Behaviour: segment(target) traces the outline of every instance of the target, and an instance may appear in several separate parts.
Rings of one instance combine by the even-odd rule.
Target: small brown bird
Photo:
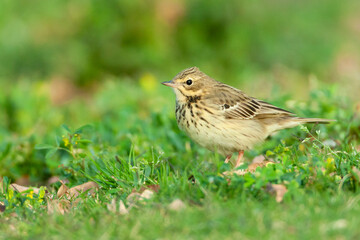
[[[235,88],[217,81],[208,76],[202,72],[196,67],[191,67],[180,72],[170,81],[161,83],[167,86],[172,87],[176,96],[176,117],[179,128],[186,132],[190,138],[202,146],[212,151],[217,151],[222,155],[226,156],[225,163],[229,162],[231,157],[234,152],[238,152],[238,157],[236,161],[235,167],[241,166],[242,158],[245,150],[251,149],[254,145],[264,140],[272,133],[285,128],[290,128],[303,123],[328,123],[335,120],[315,118],[303,118],[297,117],[292,113],[261,100],[249,96]]]

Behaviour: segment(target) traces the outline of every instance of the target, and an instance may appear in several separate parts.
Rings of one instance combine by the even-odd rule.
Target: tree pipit
[[[254,145],[265,140],[272,133],[285,128],[290,128],[303,123],[328,123],[335,120],[315,118],[305,118],[297,117],[292,113],[261,100],[249,96],[240,90],[217,81],[208,76],[202,72],[196,67],[191,67],[180,72],[170,81],[161,83],[167,86],[172,87],[176,96],[176,117],[178,125],[189,137],[202,146],[212,151],[217,151],[222,155],[226,156],[225,163],[229,162],[231,157],[234,152],[238,152],[235,168],[242,164],[242,158],[245,150],[251,149]]]

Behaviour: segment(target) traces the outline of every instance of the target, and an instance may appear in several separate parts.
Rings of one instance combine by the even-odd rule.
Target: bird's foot
[[[242,160],[244,153],[244,151],[242,150],[240,151],[239,151],[237,159],[234,167],[236,168],[243,164],[244,162]],[[229,163],[230,160],[232,156],[232,154],[228,154],[230,155],[227,155],[225,161],[223,162],[228,163]]]
[[[244,162],[242,160],[244,153],[244,151],[242,150],[240,151],[239,151],[235,166],[235,168],[236,168],[243,164]]]
[[[226,157],[226,158],[224,162],[226,163],[230,163],[229,162],[232,156],[232,154],[231,154],[227,156]]]

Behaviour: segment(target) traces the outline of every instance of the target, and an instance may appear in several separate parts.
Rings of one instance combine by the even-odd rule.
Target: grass
[[[215,239],[223,238],[264,239],[307,239],[311,238],[332,239],[357,239],[360,234],[358,217],[360,212],[359,173],[360,116],[346,98],[336,95],[337,87],[330,87],[311,91],[310,101],[291,101],[285,97],[269,100],[301,116],[337,119],[336,123],[325,125],[310,125],[282,131],[246,154],[246,159],[250,160],[262,154],[276,163],[241,176],[223,177],[221,173],[232,168],[229,164],[224,164],[222,156],[208,151],[196,145],[178,129],[174,115],[174,97],[168,89],[163,88],[153,79],[139,84],[109,80],[99,87],[97,92],[90,96],[77,96],[71,103],[59,105],[50,99],[51,87],[45,82],[19,82],[8,90],[8,94],[0,94],[0,104],[5,110],[1,117],[0,140],[0,174],[3,178],[3,189],[0,193],[0,201],[6,205],[6,209],[0,216],[0,239],[58,239],[71,238],[94,239]],[[57,198],[56,193],[60,186],[59,182],[47,186],[48,193],[45,197],[43,188],[39,195],[32,192],[18,193],[8,189],[9,183],[28,175],[29,185],[44,186],[50,176],[58,176],[69,181],[68,186],[75,186],[91,180],[101,186],[97,194],[82,194],[66,214],[48,213],[48,205]],[[161,188],[153,197],[138,204],[125,215],[110,210],[109,205],[113,199],[118,206],[121,199],[130,209],[129,194],[149,185],[157,185]],[[269,190],[270,184],[282,184],[288,190],[280,204]],[[178,198],[187,206],[179,211],[169,210],[169,203]]]
[[[217,239],[221,237],[229,238],[241,238],[256,239],[260,238],[273,239],[286,239],[290,238],[305,239],[313,238],[330,239],[357,239],[360,233],[358,228],[359,198],[349,194],[343,194],[335,196],[328,194],[307,194],[293,199],[291,203],[279,204],[272,200],[262,201],[255,199],[233,199],[224,201],[212,196],[207,196],[201,206],[189,206],[181,212],[168,211],[158,199],[153,201],[140,209],[134,210],[127,216],[122,216],[109,212],[105,207],[84,206],[65,215],[49,215],[45,213],[35,218],[27,219],[9,219],[6,225],[2,224],[2,231],[6,234],[4,238],[17,237],[24,237],[42,239],[58,239],[71,238],[94,239],[117,239],[121,238],[132,239],[155,239],[159,238],[168,239]],[[9,226],[17,226],[12,231],[8,230]]]
[[[297,3],[283,1],[241,2],[233,0],[226,3],[215,1],[131,1],[83,1],[38,1],[36,11],[15,1],[5,1],[0,10],[0,93],[0,239],[290,239],[359,239],[360,129],[360,111],[358,103],[359,71],[358,3],[333,1]],[[261,155],[275,163],[248,174],[223,177],[222,173],[231,169],[231,165],[223,163],[224,158],[193,143],[176,125],[173,92],[159,84],[177,71],[194,65],[200,67],[205,72],[249,93],[305,117],[320,117],[338,120],[328,125],[308,125],[282,131],[244,154],[248,162]],[[76,199],[57,195],[65,187],[59,181],[49,182],[57,176],[70,188],[93,180],[99,187],[95,194],[88,190]],[[151,198],[134,202],[129,196],[143,193],[144,187],[158,189]],[[12,183],[35,187],[20,193],[11,189]],[[186,207],[171,211],[171,203],[178,198]],[[278,197],[275,186],[288,189],[285,195]],[[124,215],[119,209],[122,203],[130,213]]]

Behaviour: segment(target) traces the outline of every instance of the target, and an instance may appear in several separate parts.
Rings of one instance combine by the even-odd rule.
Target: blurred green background
[[[321,88],[330,84],[336,86],[333,91],[352,99],[348,109],[353,109],[359,101],[358,94],[360,87],[360,2],[356,0],[342,1],[332,0],[304,1],[276,0],[248,1],[182,0],[123,0],[119,1],[81,0],[26,1],[0,0],[0,174],[16,179],[26,176],[37,182],[57,173],[58,165],[68,163],[61,157],[45,160],[44,152],[33,150],[37,143],[55,143],[55,135],[61,135],[60,125],[65,123],[74,128],[89,123],[95,124],[95,130],[91,137],[101,150],[111,146],[125,145],[119,151],[126,155],[131,144],[137,143],[138,153],[152,144],[162,145],[165,141],[152,136],[148,126],[163,127],[162,116],[173,124],[172,129],[176,129],[173,111],[174,99],[172,92],[159,84],[170,79],[184,68],[196,66],[217,80],[233,85],[256,97],[277,101],[282,96],[297,100],[308,98],[310,89]],[[175,130],[174,134],[182,134]]]
[[[17,80],[23,78],[35,77],[43,79],[64,78],[82,85],[101,81],[108,76],[128,76],[134,79],[145,72],[150,72],[158,76],[170,78],[182,69],[195,65],[227,82],[234,80],[249,81],[253,78],[258,79],[265,78],[264,73],[271,76],[265,76],[270,80],[286,78],[286,81],[298,81],[305,80],[308,74],[315,74],[325,81],[339,82],[359,79],[360,27],[359,2],[355,0],[351,1],[324,0],[314,1],[307,0],[301,1],[278,0],[264,1],[236,1],[198,0],[194,1],[178,0],[160,0],[150,1],[132,0],[106,1],[90,0],[68,1],[64,0],[44,1],[39,0],[29,1],[2,0],[0,11],[0,76],[4,79]]]

